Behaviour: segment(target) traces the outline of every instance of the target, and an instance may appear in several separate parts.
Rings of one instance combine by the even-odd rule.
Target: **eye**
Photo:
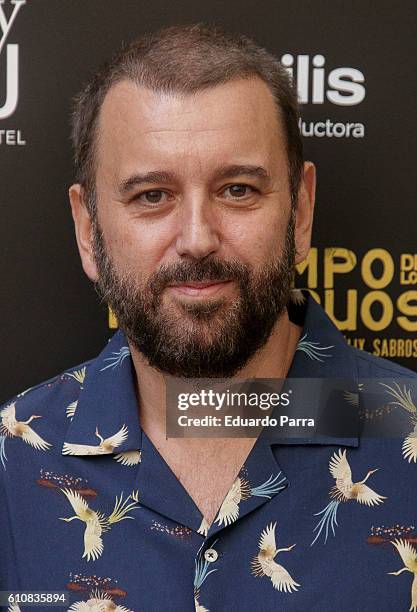
[[[164,191],[160,190],[150,190],[137,195],[135,199],[136,199],[148,204],[156,204],[160,203],[164,201],[164,196],[168,195]]]
[[[233,198],[240,199],[253,194],[252,193],[256,190],[254,188],[248,185],[242,184],[234,184],[227,187],[224,191],[224,193],[230,192],[228,193]]]

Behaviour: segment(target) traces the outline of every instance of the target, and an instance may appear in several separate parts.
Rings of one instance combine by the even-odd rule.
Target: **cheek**
[[[108,242],[108,247],[116,267],[120,270],[130,271],[146,279],[155,269],[159,264],[167,247],[168,233],[156,224],[153,226],[148,224],[145,229],[143,225],[134,220],[130,219],[118,224],[113,224]]]
[[[286,229],[286,224],[283,218],[277,217],[265,219],[255,218],[244,220],[239,220],[233,224],[231,231],[228,234],[228,241],[234,256],[256,267],[262,266],[276,257],[280,257],[283,252]]]

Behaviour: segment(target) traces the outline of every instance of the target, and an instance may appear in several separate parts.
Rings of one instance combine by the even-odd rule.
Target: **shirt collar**
[[[323,309],[307,291],[295,290],[295,296],[288,308],[290,320],[304,327],[288,374],[288,378],[347,378],[358,381],[358,372],[355,354],[347,343],[344,337]]]
[[[111,339],[101,353],[91,363],[87,368],[86,375],[79,394],[74,415],[66,434],[63,450],[63,454],[84,455],[99,455],[140,449],[142,445],[142,431],[140,427],[136,388],[136,379],[128,345],[123,333],[120,329]],[[112,450],[109,444],[104,454],[99,447],[99,440],[95,433],[96,429],[105,440],[122,431],[120,438],[125,438]],[[85,444],[89,448],[82,448]]]
[[[289,379],[334,379],[335,389],[340,391],[340,383],[346,384],[345,392],[358,393],[358,370],[355,353],[347,343],[344,337],[322,308],[315,300],[309,292],[297,289],[293,291],[292,298],[288,307],[289,319],[303,328],[287,377]],[[310,438],[285,439],[285,444],[319,444],[351,446],[355,447],[359,446],[359,415],[358,406],[353,406],[342,399],[341,394],[336,393],[342,402],[336,409],[342,411],[349,410],[350,426],[354,425],[355,435],[346,436],[328,435],[314,436]],[[308,398],[311,403],[316,402],[319,409],[320,395]],[[334,415],[343,413],[335,410]],[[327,413],[327,418],[332,416]]]
[[[123,331],[119,329],[96,359],[88,366],[86,375],[80,391],[74,416],[66,433],[63,449],[64,454],[82,455],[118,453],[142,448],[142,431],[140,425],[137,398],[135,373],[127,341]],[[353,352],[346,343],[344,337],[309,293],[297,290],[288,308],[290,319],[303,327],[299,342],[287,378],[342,378],[352,380],[354,385],[358,380],[356,360]],[[322,437],[318,438],[289,440],[290,444],[331,444],[359,446],[359,437]],[[121,441],[113,449],[110,441],[103,450],[95,429],[106,440],[118,434]],[[275,442],[268,440],[269,445]]]

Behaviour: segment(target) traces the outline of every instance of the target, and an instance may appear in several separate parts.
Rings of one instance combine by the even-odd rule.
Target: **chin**
[[[219,339],[223,334],[222,326],[216,317],[211,316],[209,319],[193,318],[188,317],[176,325],[173,335],[173,339],[177,341],[178,344],[187,345],[188,343],[193,346],[198,345],[202,348],[210,348],[212,345],[217,343]]]

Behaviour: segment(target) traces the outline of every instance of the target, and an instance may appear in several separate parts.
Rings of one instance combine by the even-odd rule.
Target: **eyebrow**
[[[177,176],[171,172],[161,170],[157,170],[142,174],[136,173],[121,182],[119,186],[119,191],[121,195],[125,195],[130,192],[134,188],[144,184],[155,184],[172,183],[178,180]],[[253,165],[235,165],[222,166],[213,173],[212,179],[216,180],[223,179],[228,179],[240,176],[247,176],[260,179],[267,181],[272,180],[265,167]]]
[[[226,166],[216,171],[213,178],[221,178],[219,179],[231,178],[239,176],[246,176],[263,179],[270,180],[271,178],[269,174],[265,168],[261,166],[249,165],[229,165],[231,166]]]
[[[146,173],[142,174],[137,173],[122,181],[119,186],[119,190],[122,195],[126,194],[134,188],[143,184],[171,183],[175,181],[176,177],[173,173],[164,171],[151,171]]]

